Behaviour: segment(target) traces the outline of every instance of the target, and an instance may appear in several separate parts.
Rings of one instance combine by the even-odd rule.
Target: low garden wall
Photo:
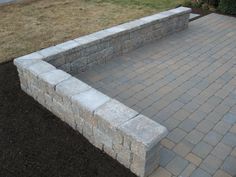
[[[118,161],[137,175],[142,177],[147,176],[159,165],[159,141],[167,135],[167,129],[163,126],[142,115],[119,102],[107,96],[74,77],[70,74],[85,69],[93,64],[103,62],[115,56],[134,49],[146,43],[187,27],[190,9],[181,7],[175,9],[110,28],[96,33],[73,40],[15,59],[14,62],[18,71],[22,90],[31,96],[41,104],[77,131],[84,135],[91,143]]]
[[[95,64],[104,63],[108,60],[116,56],[118,56],[133,50],[149,42],[154,41],[172,33],[180,31],[187,28],[189,20],[190,9],[188,8],[181,7],[179,8],[170,10],[129,22],[113,27],[85,36],[39,51],[40,54],[44,56],[46,61],[47,61],[58,68],[73,74],[85,69]]]

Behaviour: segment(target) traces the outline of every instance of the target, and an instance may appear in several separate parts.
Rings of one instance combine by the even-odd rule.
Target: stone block
[[[36,63],[31,65],[27,68],[27,73],[30,75],[34,75],[32,76],[36,77],[41,74],[54,70],[55,70],[55,67],[50,64],[46,63],[48,62],[42,61],[40,61]]]
[[[178,156],[176,156],[166,167],[168,171],[169,171],[176,176],[178,176],[188,165],[188,161]]]
[[[105,152],[114,159],[118,158],[117,157],[117,154],[114,150],[109,148],[110,147],[106,147],[105,144],[103,148],[104,152]]]
[[[79,46],[80,45],[76,42],[72,40],[56,45],[56,47],[62,49],[64,51],[70,50],[75,48]]]
[[[47,93],[54,94],[55,92],[55,86],[61,82],[70,78],[72,76],[67,73],[61,70],[52,70],[52,71],[45,73],[39,75],[38,77],[39,79],[39,83],[43,85],[40,86],[44,88],[44,91],[49,92]]]
[[[119,129],[124,135],[129,137],[131,141],[131,150],[133,153],[138,155],[146,159],[148,154],[156,150],[152,147],[156,148],[156,146],[162,138],[164,138],[167,134],[167,129],[161,125],[142,115],[139,115],[134,118],[128,121],[120,126]]]
[[[137,176],[144,177],[150,175],[153,171],[155,169],[160,165],[158,165],[159,163],[159,157],[157,156],[152,156],[154,157],[148,160],[145,160],[138,156],[134,154],[132,156],[132,163],[130,167],[131,171],[133,171]]]
[[[89,45],[95,44],[98,40],[98,39],[95,35],[91,34],[89,35],[83,36],[73,40],[78,43],[81,48],[85,48],[86,47]]]
[[[73,95],[78,94],[87,90],[91,89],[91,87],[85,83],[81,81],[76,78],[72,77],[71,77],[68,79],[63,81],[56,85],[56,92],[60,95],[65,98],[70,99]]]
[[[18,69],[20,69],[26,67],[35,63],[42,60],[43,58],[44,57],[37,52],[35,52],[30,54],[14,59],[14,65],[16,65]]]
[[[178,15],[182,14],[183,13],[191,13],[192,9],[191,11],[191,8],[183,7],[179,7],[174,9],[168,10]]]
[[[109,100],[111,101],[107,102],[96,110],[94,114],[95,119],[98,121],[98,128],[102,131],[107,133],[114,137],[114,141],[116,141],[116,143],[122,143],[121,140],[122,142],[121,138],[118,137],[116,131],[119,126],[124,123],[136,116],[138,113],[119,102],[115,100]]]
[[[46,48],[39,51],[37,52],[45,58],[46,59],[44,60],[48,60],[46,58],[51,57],[51,56],[59,54],[63,52],[63,50],[55,46],[51,46],[53,47]]]
[[[112,149],[112,137],[111,137],[103,132],[96,128],[93,129],[94,138],[99,142],[103,144],[108,148]]]
[[[126,149],[122,148],[117,154],[117,160],[127,168],[130,168],[131,162],[131,151],[130,151]]]
[[[79,114],[79,116],[85,119],[87,119],[86,121],[91,123],[92,125],[96,125],[97,123],[97,121],[93,116],[95,110],[110,100],[110,98],[102,93],[97,91],[94,89],[90,89],[88,90],[83,92],[79,94],[72,96],[72,103],[73,111],[78,114]]]

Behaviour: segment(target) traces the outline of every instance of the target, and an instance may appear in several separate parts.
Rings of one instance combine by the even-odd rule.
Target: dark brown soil
[[[198,8],[192,8],[192,13],[199,14],[202,16],[208,15],[209,14],[213,12],[202,10],[204,9]]]
[[[81,135],[74,131],[68,126],[62,122],[56,117],[40,105],[29,96],[20,90],[16,69],[11,61],[10,63],[0,64],[0,149],[0,177],[136,177],[130,171],[111,158],[94,147]]]
[[[192,13],[200,14],[201,17],[207,15],[211,13],[215,13],[228,16],[235,17],[236,17],[236,15],[232,15],[221,13],[221,12],[217,10],[214,12],[206,10],[204,10],[201,8],[192,8]]]

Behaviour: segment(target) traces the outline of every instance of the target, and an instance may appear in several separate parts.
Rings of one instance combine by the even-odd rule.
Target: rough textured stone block
[[[36,63],[29,66],[27,70],[28,73],[33,75],[37,77],[39,75],[43,73],[45,73],[56,69],[55,67],[51,65],[44,61],[40,61]]]
[[[108,148],[112,149],[112,138],[103,132],[102,133],[99,129],[95,128],[93,129],[94,137],[96,140],[97,141],[103,144]]]
[[[42,54],[40,55],[44,56],[44,58],[47,58],[60,53],[64,51],[63,50],[57,47],[53,46],[52,47],[46,48],[39,51],[38,50],[39,54]]]
[[[71,76],[71,75],[61,70],[55,70],[45,73],[41,74],[38,76],[40,81],[41,81],[49,88],[53,88],[53,90],[55,86],[59,83],[70,78]]]
[[[140,176],[145,176],[150,173],[159,165],[159,161],[154,159],[158,159],[156,158],[152,158],[158,156],[159,152],[159,141],[167,135],[167,129],[159,124],[142,115],[139,115],[120,126],[120,130],[124,135],[129,137],[131,141],[131,152],[135,155],[137,156],[137,162],[133,161],[132,166],[131,164],[131,169],[133,169],[133,172]],[[147,166],[146,163],[150,163]],[[141,164],[143,168],[140,167]],[[145,165],[142,164],[145,163]]]
[[[167,135],[167,129],[161,125],[146,117],[142,115],[138,115],[138,116],[132,119],[124,124],[120,126],[120,130],[130,137],[133,141],[132,140],[132,145],[131,147],[132,151],[143,156],[145,156],[146,152],[154,146],[163,138]]]
[[[43,56],[38,53],[39,52],[36,52],[29,54],[15,59],[14,62],[15,65],[19,68],[21,68],[26,67],[35,63],[42,60],[40,59],[43,59]]]
[[[76,39],[73,40],[78,43],[80,46],[80,47],[84,47],[88,45],[89,43],[90,45],[93,44],[98,40],[96,36],[92,34],[88,35],[85,36],[81,37],[80,37]]]
[[[78,43],[72,40],[56,45],[56,47],[62,49],[64,51],[70,50],[76,48],[74,47],[78,47],[80,45]]]
[[[69,99],[73,96],[73,95],[78,94],[84,91],[91,89],[91,87],[85,83],[77,79],[77,78],[72,77],[68,79],[63,81],[57,85],[56,86],[56,92],[63,97],[65,97]]]
[[[72,105],[75,112],[79,113],[79,116],[85,119],[93,125],[94,125],[98,122],[93,118],[94,111],[99,107],[106,103],[106,102],[110,100],[110,98],[102,93],[97,91],[94,89],[89,89],[89,90],[73,96],[72,99]]]
[[[139,114],[137,112],[129,108],[121,103],[113,99],[111,100],[100,107],[95,111],[94,115],[95,117],[98,121],[98,128],[106,132],[106,129],[110,128],[115,130],[117,127],[134,117]]]

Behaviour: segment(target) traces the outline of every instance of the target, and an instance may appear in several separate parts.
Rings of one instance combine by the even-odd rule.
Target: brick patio
[[[236,22],[235,18],[215,14],[211,14],[197,20],[190,22],[188,29],[147,45],[134,51],[114,59],[104,64],[96,65],[86,72],[76,75],[79,79],[89,84],[103,93],[120,101],[128,106],[167,127],[169,131],[169,135],[162,142],[160,168],[153,173],[152,177],[163,177],[180,176],[185,177],[189,176],[194,177],[228,177],[236,175],[236,65]]]

